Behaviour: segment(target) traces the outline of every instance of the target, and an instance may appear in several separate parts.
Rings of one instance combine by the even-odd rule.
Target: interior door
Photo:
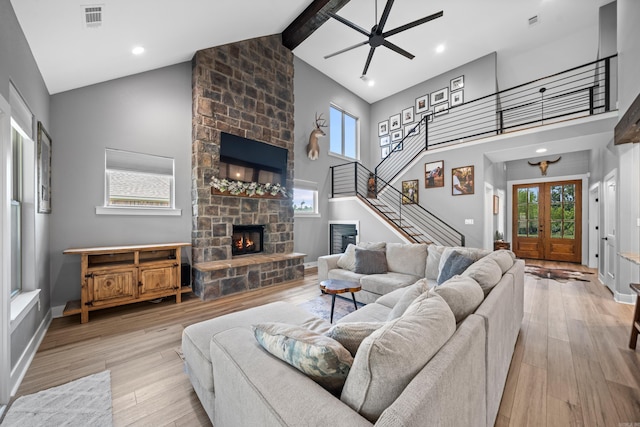
[[[606,285],[611,291],[615,293],[616,265],[616,184],[616,170],[605,177],[604,192],[604,228],[603,232],[604,272],[604,281]]]
[[[580,180],[562,181],[516,185],[513,189],[513,250],[518,257],[556,261],[581,262],[582,257],[581,224],[582,217],[581,212],[582,203],[581,196],[582,192]]]

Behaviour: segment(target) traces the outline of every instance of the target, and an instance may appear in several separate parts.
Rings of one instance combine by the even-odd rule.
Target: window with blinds
[[[174,159],[160,156],[110,149],[105,149],[105,206],[109,207],[162,208],[175,208],[174,193]]]

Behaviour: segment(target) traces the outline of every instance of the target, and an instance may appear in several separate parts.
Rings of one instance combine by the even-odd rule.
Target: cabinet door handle
[[[140,281],[139,280],[138,286],[141,287],[143,286],[143,283]]]

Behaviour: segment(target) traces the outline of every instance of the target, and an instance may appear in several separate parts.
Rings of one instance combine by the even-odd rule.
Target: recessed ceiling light
[[[536,150],[536,153],[543,153],[547,151],[547,149],[545,148],[540,148]]]
[[[145,49],[141,46],[137,46],[132,49],[132,53],[135,55],[139,55],[143,53],[144,53]]]
[[[441,53],[444,52],[445,48],[445,45],[443,44],[441,44],[436,47],[436,51],[437,53]]]

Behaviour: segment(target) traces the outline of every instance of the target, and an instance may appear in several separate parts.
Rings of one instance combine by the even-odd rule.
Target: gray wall
[[[529,166],[528,162],[536,163],[543,160],[555,160],[559,157],[561,157],[560,161],[549,165],[547,171],[546,177],[565,176],[586,174],[589,170],[590,151],[576,151],[578,152],[565,153],[561,155],[549,155],[537,157],[533,157],[521,160],[517,160],[506,162],[507,166],[506,177],[508,181],[537,179],[542,177],[539,166]]]
[[[329,118],[329,107],[332,103],[353,114],[360,119],[360,157],[365,165],[371,151],[370,122],[370,105],[365,101],[298,58],[294,57],[295,74],[294,79],[295,111],[294,115],[295,121],[295,157],[294,178],[318,183],[320,218],[294,217],[294,251],[308,254],[304,262],[315,262],[319,256],[328,254],[329,250],[328,220],[333,219],[329,213],[328,201],[331,188],[330,167],[350,162],[351,161],[328,154],[330,128],[325,129],[327,136],[320,139],[320,157],[314,161],[309,160],[306,153],[306,146],[313,126],[315,113],[323,113],[325,118]]]
[[[59,306],[80,296],[80,260],[78,256],[61,254],[66,248],[111,245],[144,244],[191,241],[191,64],[187,62],[136,75],[57,94],[51,97],[53,148],[53,183],[54,193],[51,220],[51,242],[50,246],[52,293],[52,306]],[[175,158],[176,208],[182,209],[182,216],[142,216],[96,215],[95,208],[104,204],[104,175],[105,147]]]
[[[36,127],[37,121],[41,121],[47,130],[51,130],[49,118],[49,94],[14,12],[9,0],[0,0],[0,93],[9,103],[10,81],[18,88],[29,107],[35,118],[33,130],[34,141],[36,141]],[[49,215],[41,214],[35,214],[35,265],[37,269],[35,276],[37,283],[25,284],[25,289],[40,289],[40,312],[37,304],[11,335],[11,351],[12,367],[17,359],[24,351],[50,307],[49,268],[48,248],[49,244]],[[50,132],[53,140],[53,152],[55,156],[57,138],[54,133]],[[57,196],[53,188],[53,197]]]

